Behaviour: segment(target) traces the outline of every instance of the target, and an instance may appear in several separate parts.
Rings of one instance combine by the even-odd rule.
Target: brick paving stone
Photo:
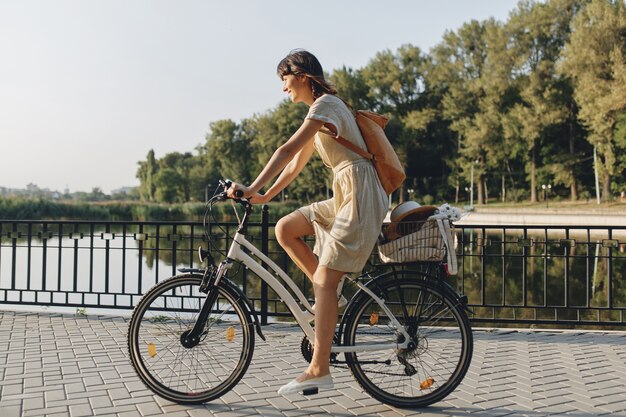
[[[80,397],[78,398],[70,398],[63,400],[51,401],[46,404],[47,407],[68,406],[73,405],[77,405],[88,404],[90,400],[86,397]]]
[[[113,389],[109,390],[109,394],[110,398],[114,401],[131,397],[130,392],[125,388],[115,388],[117,389]]]
[[[134,411],[137,409],[134,405],[127,405],[125,406],[118,406],[98,408],[93,409],[93,415],[97,416],[108,415],[116,415],[123,412]]]
[[[178,411],[170,413],[169,412],[165,414],[168,417],[189,417],[189,415],[188,411]]]
[[[99,408],[112,407],[113,405],[112,401],[108,395],[94,396],[90,395],[89,398],[89,404],[90,402],[92,408]]]
[[[503,408],[507,408],[515,404],[514,400],[510,398],[504,398],[493,400],[479,401],[474,404],[484,409]]]
[[[21,407],[19,406],[7,406],[0,404],[0,415],[3,417],[21,417]]]
[[[606,404],[599,406],[598,405],[598,409],[607,411],[609,413],[613,413],[622,412],[626,411],[626,403],[622,401],[623,402],[618,402]],[[619,413],[620,416],[624,415],[623,413]]]
[[[231,390],[222,396],[223,397],[219,398],[227,403],[240,403],[245,401],[246,400],[235,391]]]
[[[93,413],[90,405],[86,404],[83,404],[79,405],[69,406],[69,412],[71,417],[84,417],[91,416]]]
[[[197,409],[192,409],[187,412],[190,417],[210,417],[215,416],[215,414],[205,408],[195,408]]]
[[[42,409],[38,409],[28,410],[23,413],[22,417],[31,417],[46,416],[50,414],[68,413],[68,407],[63,406],[59,407],[46,407]]]
[[[537,409],[538,411],[545,412],[549,414],[553,414],[562,415],[569,413],[575,412],[579,409],[571,403],[568,403],[553,405],[545,407],[541,407]]]
[[[334,403],[331,398],[318,397],[314,395],[312,396],[306,397],[302,395],[296,394],[285,398],[291,399],[296,407],[301,408],[308,408],[317,407],[323,405],[330,405]]]
[[[35,398],[31,398],[25,399],[27,400],[23,402],[23,409],[26,410],[40,409],[44,408],[44,401],[42,397],[33,397]]]
[[[124,383],[125,388],[130,392],[133,393],[135,392],[146,391],[145,386],[141,381],[131,381],[133,382],[128,382]]]
[[[389,410],[388,406],[381,404],[376,405],[368,406],[352,408],[348,411],[354,415],[358,416],[369,415],[374,415],[378,413],[384,412]]]
[[[81,393],[85,392],[85,386],[82,381],[80,382],[64,384],[65,390],[68,395],[77,393]]]
[[[326,411],[321,408],[317,409],[298,409],[282,411],[282,415],[289,417],[300,417],[307,416],[324,415],[328,415]],[[343,414],[346,416],[351,416],[351,414]],[[341,416],[342,414],[337,415]],[[329,414],[332,415],[334,414]]]
[[[145,402],[147,403],[143,403],[137,404],[137,408],[139,412],[142,416],[147,416],[161,414],[163,413],[162,409],[154,402]]]
[[[272,398],[268,398],[268,402],[274,407],[278,409],[285,410],[296,408],[296,407],[293,402],[289,401],[287,398],[280,396]]]
[[[258,416],[258,411],[252,408],[248,409],[228,410],[221,411],[217,411],[213,412],[210,409],[211,415],[218,417],[238,417],[253,416],[251,415]]]
[[[130,411],[126,412],[118,413],[118,417],[142,417],[140,413],[138,411],[134,410],[135,411]]]
[[[23,393],[23,385],[21,381],[18,383],[14,384],[4,385],[0,388],[0,392],[1,394],[0,399],[3,397],[7,397]]]
[[[67,398],[64,390],[60,387],[62,389],[48,390],[44,392],[44,397],[46,402],[64,400]]]
[[[131,405],[136,405],[152,401],[153,399],[152,395],[146,393],[143,396],[139,397],[114,400],[113,404],[116,406]]]
[[[130,365],[126,351],[126,319],[94,316],[76,317],[71,315],[36,313],[19,314],[0,311],[0,348],[0,379],[0,408],[17,407],[21,417],[35,416],[45,408],[51,414],[68,415],[72,406],[75,414],[87,406],[93,415],[179,415],[240,416],[253,415],[284,416],[325,415],[349,416],[358,413],[383,417],[417,415],[457,416],[476,415],[492,417],[509,415],[539,417],[564,414],[571,410],[574,417],[586,415],[605,415],[626,416],[626,357],[626,333],[547,332],[476,329],[473,361],[464,381],[448,398],[428,408],[420,410],[401,410],[379,403],[362,390],[346,369],[333,369],[336,390],[309,397],[298,395],[283,397],[276,393],[277,388],[299,374],[306,364],[299,351],[302,332],[292,325],[279,324],[263,327],[268,341],[257,340],[253,362],[240,384],[221,398],[202,406],[183,406],[161,399],[145,388]],[[7,415],[0,409],[0,417]]]

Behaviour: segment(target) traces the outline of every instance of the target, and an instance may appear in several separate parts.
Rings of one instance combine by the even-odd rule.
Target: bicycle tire
[[[355,378],[364,390],[381,402],[400,408],[415,408],[428,406],[445,398],[459,385],[469,368],[473,351],[473,339],[471,326],[463,305],[452,291],[423,273],[399,271],[387,275],[369,285],[377,295],[385,300],[385,304],[407,331],[415,345],[414,349],[346,353],[346,361]],[[403,342],[403,338],[400,333],[389,327],[389,320],[378,304],[368,295],[364,293],[350,306],[345,324],[344,345],[371,343]]]
[[[218,298],[208,318],[203,336],[196,346],[187,349],[182,345],[181,334],[193,328],[196,316],[206,296],[198,290],[203,277],[194,273],[171,277],[157,284],[144,295],[135,308],[131,317],[128,330],[128,349],[132,364],[142,382],[157,395],[179,404],[198,404],[216,399],[234,387],[246,372],[251,361],[254,347],[253,323],[246,307],[237,291],[222,282],[218,287]]]

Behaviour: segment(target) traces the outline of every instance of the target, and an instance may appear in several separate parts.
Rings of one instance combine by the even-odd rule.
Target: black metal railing
[[[459,292],[467,295],[474,323],[538,323],[568,325],[626,326],[626,227],[485,225],[481,226],[455,226],[459,272],[449,281]],[[0,220],[0,304],[13,304],[114,309],[130,309],[153,284],[176,273],[180,267],[200,267],[196,254],[198,245],[206,245],[202,224],[193,222],[26,221]],[[270,316],[285,316],[290,314],[275,293],[245,268],[233,269],[231,278],[247,293],[265,323]],[[273,227],[265,210],[258,222],[250,224],[251,239],[267,254],[291,275],[305,293],[311,297],[311,285],[278,245],[273,234]],[[236,228],[236,223],[211,224],[218,247],[225,251]]]

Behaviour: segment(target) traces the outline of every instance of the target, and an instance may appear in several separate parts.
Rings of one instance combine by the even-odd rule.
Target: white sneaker
[[[317,394],[320,389],[332,389],[334,386],[332,376],[333,375],[329,374],[324,376],[310,379],[300,382],[296,381],[295,379],[283,386],[278,390],[278,394],[285,395],[301,392],[305,395]]]

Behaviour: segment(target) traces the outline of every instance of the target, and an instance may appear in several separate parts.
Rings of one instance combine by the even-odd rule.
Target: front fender
[[[243,292],[232,280],[225,276],[223,276],[220,281],[219,286],[226,288],[232,293],[236,294],[238,299],[242,301],[247,309],[247,311],[253,318],[256,330],[257,333],[262,340],[267,341],[263,334],[258,316],[253,308],[252,304],[245,294]],[[204,269],[192,268],[182,268],[178,270],[185,274],[198,276],[203,279],[205,271]]]
[[[252,316],[254,320],[255,326],[257,333],[262,340],[266,341],[266,339],[262,332],[260,322],[258,316],[256,312],[253,308],[252,304],[248,298],[243,292],[232,280],[227,277],[223,276],[220,281],[219,286],[223,286],[234,292],[238,294],[238,298],[243,301],[249,312]]]

